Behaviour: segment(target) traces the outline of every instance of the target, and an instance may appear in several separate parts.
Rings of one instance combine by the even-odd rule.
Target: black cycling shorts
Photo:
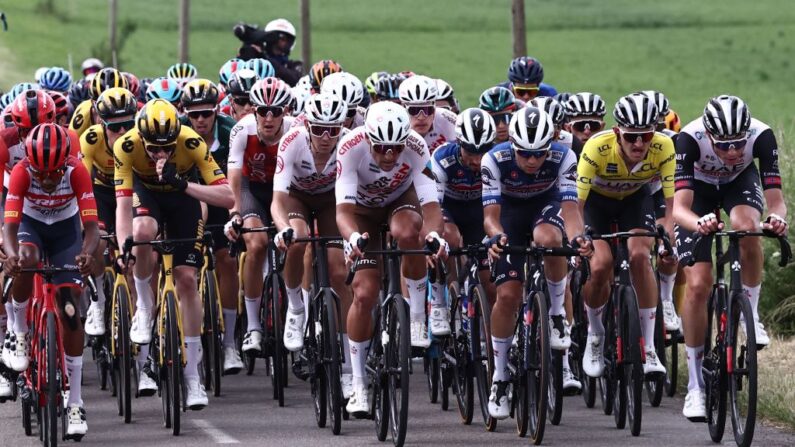
[[[621,200],[604,196],[592,190],[585,202],[584,211],[584,218],[585,222],[595,234],[604,234],[613,232],[612,225],[615,221],[618,225],[618,231],[627,231],[635,229],[654,231],[656,226],[653,197],[645,187]]]
[[[445,198],[442,204],[442,211],[445,222],[453,224],[457,227],[461,235],[462,241],[462,245],[465,246],[481,243],[485,237],[483,208],[480,200],[468,201],[462,201]],[[487,254],[484,252],[477,255],[482,270],[488,268],[487,259]]]
[[[100,226],[103,229],[109,234],[115,233],[116,205],[115,188],[94,184],[93,187],[94,194],[96,201]]]
[[[18,240],[20,244],[32,245],[37,247],[40,257],[54,267],[76,267],[75,258],[80,254],[82,247],[82,234],[80,218],[77,213],[71,217],[48,225],[24,214],[18,230]],[[64,272],[53,275],[54,285],[69,284],[81,284],[79,273],[71,273]]]
[[[252,182],[246,177],[241,177],[241,215],[244,220],[251,217],[258,217],[264,225],[269,225],[271,221],[270,209],[273,195],[273,183]]]

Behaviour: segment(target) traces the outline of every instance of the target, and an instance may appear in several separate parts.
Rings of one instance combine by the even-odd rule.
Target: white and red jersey
[[[320,194],[333,190],[336,178],[336,151],[333,152],[322,170],[318,173],[311,148],[309,135],[305,127],[292,128],[280,141],[276,165],[276,169],[273,181],[273,190],[287,193],[291,190],[303,192],[309,194]],[[343,129],[340,139],[346,134],[347,130]]]
[[[414,131],[410,132],[405,148],[398,157],[394,167],[389,171],[383,171],[372,157],[370,143],[366,136],[365,126],[353,130],[340,140],[337,150],[337,179],[335,188],[336,204],[354,203],[369,207],[385,207],[395,200],[413,185],[421,205],[432,202],[438,202],[436,186],[430,164],[430,158],[427,146],[421,136]]]
[[[7,189],[9,185],[9,180],[10,174],[15,165],[26,157],[25,141],[19,137],[19,133],[17,127],[9,127],[4,129],[0,130],[0,162],[4,166],[5,174],[3,181],[3,186]],[[73,130],[67,130],[70,137],[70,155],[80,158],[80,143],[79,138]]]
[[[423,138],[427,145],[430,155],[440,146],[447,142],[452,142],[456,141],[456,133],[455,126],[457,115],[453,112],[446,109],[439,108],[435,108],[433,123],[428,133]]]
[[[236,123],[230,133],[229,154],[227,167],[229,170],[242,169],[243,175],[253,182],[265,183],[272,182],[276,166],[276,159],[279,143],[267,144],[261,142],[257,134],[256,114],[249,114]],[[282,135],[287,133],[293,121],[292,117],[283,116],[281,130]]]
[[[4,218],[6,223],[20,223],[23,215],[49,225],[71,218],[79,212],[82,223],[98,220],[96,201],[94,197],[91,178],[86,168],[77,158],[70,156],[66,160],[65,172],[52,194],[44,191],[41,184],[31,172],[29,161],[25,159],[18,163],[11,172],[8,192],[6,198]]]
[[[364,125],[364,117],[366,113],[366,109],[361,107],[357,107],[357,112],[354,117],[352,125],[350,129],[353,129],[360,126]],[[304,112],[302,112],[294,118],[291,128],[295,128],[300,126],[303,127],[306,121],[306,116]]]

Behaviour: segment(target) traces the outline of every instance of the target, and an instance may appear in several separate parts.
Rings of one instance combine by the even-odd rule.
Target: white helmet
[[[409,116],[405,108],[390,101],[381,101],[370,106],[367,112],[365,120],[365,129],[368,137],[372,143],[381,144],[401,144],[405,142],[410,134],[411,128]]]
[[[436,79],[435,81],[437,89],[437,100],[454,99],[454,91],[452,87],[449,83],[442,79]]]
[[[305,102],[305,112],[306,121],[312,124],[331,125],[339,125],[344,122],[347,114],[347,104],[340,96],[329,92],[314,94]]]
[[[292,97],[293,99],[291,107],[293,116],[296,116],[304,112],[307,100],[311,94],[311,88],[308,83],[304,84],[300,83],[290,89],[292,90]]]
[[[34,78],[36,83],[39,83],[44,74],[45,73],[51,68],[49,67],[40,67],[35,71]]]
[[[552,120],[549,114],[542,109],[530,106],[526,106],[514,113],[509,124],[509,136],[513,147],[518,150],[533,151],[544,149],[551,143],[555,130]]]
[[[350,106],[357,106],[363,101],[364,91],[361,81],[353,74],[346,72],[331,73],[323,79],[321,86],[321,92],[329,92],[338,95]]]
[[[296,38],[296,31],[294,26],[287,20],[283,18],[279,18],[271,21],[266,24],[264,31],[267,32],[279,31],[290,35]]]
[[[456,135],[459,143],[463,148],[469,152],[477,154],[482,154],[488,151],[491,147],[496,135],[496,125],[490,114],[483,110],[478,108],[468,108],[458,115],[456,122]]]
[[[98,59],[94,58],[88,58],[83,61],[81,65],[81,71],[84,72],[88,69],[91,68],[95,68],[98,70],[104,68],[104,64]]]
[[[403,104],[424,104],[433,103],[437,98],[438,92],[435,80],[426,76],[418,75],[414,75],[405,80],[400,84],[399,91],[399,98]]]

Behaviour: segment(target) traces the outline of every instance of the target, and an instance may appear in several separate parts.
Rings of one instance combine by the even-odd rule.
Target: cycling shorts
[[[93,187],[94,194],[97,206],[98,215],[100,223],[100,228],[105,230],[109,234],[115,233],[116,205],[115,191],[113,187],[106,187],[108,186],[94,184]]]
[[[318,194],[308,194],[304,192],[291,190],[286,200],[286,210],[288,215],[288,219],[298,219],[302,220],[308,224],[310,216],[314,214],[317,235],[329,237],[339,236],[339,231],[336,222],[336,203],[334,190]],[[327,245],[330,247],[342,248],[342,243],[334,243]]]
[[[264,225],[270,224],[271,220],[270,210],[273,194],[273,183],[253,182],[249,180],[249,178],[245,176],[241,178],[241,215],[243,220],[253,217],[258,217]]]
[[[591,192],[586,201],[584,208],[584,218],[585,222],[595,234],[604,234],[613,232],[612,225],[615,221],[618,225],[618,231],[626,231],[638,229],[653,231],[656,227],[653,197],[646,188],[642,188],[634,193],[622,199],[617,199],[604,196],[595,191]]]
[[[18,243],[35,246],[38,250],[41,258],[54,267],[76,267],[75,258],[80,254],[82,247],[82,236],[81,223],[78,213],[71,217],[51,224],[47,224],[23,214],[18,233]],[[68,284],[81,284],[81,277],[79,273],[62,272],[54,275],[53,280],[55,285]]]
[[[485,236],[485,232],[483,224],[484,220],[482,204],[480,200],[470,201],[463,201],[450,199],[446,197],[442,205],[442,211],[445,222],[455,225],[458,229],[462,239],[462,246],[477,244],[482,242]],[[484,252],[477,255],[481,269],[488,269],[487,258],[487,254]]]

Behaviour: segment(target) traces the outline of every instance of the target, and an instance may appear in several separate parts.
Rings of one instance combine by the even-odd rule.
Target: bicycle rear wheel
[[[394,445],[402,446],[405,442],[409,404],[409,379],[411,357],[410,334],[410,326],[407,305],[401,294],[397,294],[392,297],[392,301],[387,316],[387,330],[390,340],[386,347],[385,358],[385,365],[388,375],[387,385],[389,394],[390,414],[390,429]]]
[[[755,333],[755,323],[750,302],[741,293],[733,293],[732,298],[732,305],[730,335],[727,352],[727,362],[729,366],[728,384],[732,426],[735,441],[738,447],[746,447],[752,444],[756,420],[757,392],[757,349]],[[740,330],[744,325],[745,331]]]
[[[714,288],[713,292],[708,302],[708,317],[702,369],[702,373],[706,389],[707,421],[711,439],[715,442],[721,442],[725,431],[728,380],[727,373],[724,340],[725,334],[721,334],[721,321],[727,300],[727,293],[725,287],[721,285]]]
[[[472,353],[472,361],[474,365],[476,385],[482,417],[487,431],[494,431],[497,426],[497,420],[490,415],[488,408],[494,368],[490,326],[491,305],[482,286],[478,285],[470,288],[471,300],[469,306],[475,311],[470,314],[470,329],[469,333],[471,341],[469,345]]]
[[[325,291],[322,297],[324,306],[321,318],[323,345],[323,360],[327,386],[329,414],[334,435],[338,435],[341,431],[342,411],[341,368],[340,359],[341,349],[337,323],[339,314],[336,308],[336,301],[331,291]]]
[[[205,270],[202,279],[202,284],[201,288],[204,313],[204,321],[202,339],[203,349],[204,382],[205,388],[213,390],[213,395],[217,397],[220,396],[221,388],[221,377],[222,373],[221,364],[222,348],[221,344],[220,317],[220,313],[218,307],[218,291],[216,286],[217,282],[214,273],[209,271]]]
[[[59,375],[59,369],[61,362],[59,355],[56,322],[56,316],[54,312],[47,312],[46,319],[45,335],[39,346],[43,346],[45,350],[43,361],[44,365],[43,371],[46,375],[43,382],[45,387],[43,391],[45,400],[42,410],[43,416],[42,427],[44,446],[56,446],[58,442],[58,421],[62,407],[61,402],[61,391],[62,379]]]
[[[474,411],[474,379],[470,359],[468,330],[470,326],[468,311],[470,303],[461,293],[459,284],[454,281],[448,287],[449,295],[452,299],[451,316],[451,336],[447,340],[444,352],[445,358],[452,357],[454,364],[448,365],[453,377],[452,382],[460,417],[463,424],[467,425],[471,424]]]
[[[178,315],[175,295],[171,292],[167,292],[165,296],[167,310],[165,331],[166,329],[165,351],[163,356],[166,369],[167,385],[165,392],[162,394],[168,395],[168,399],[171,404],[167,407],[168,413],[168,417],[171,421],[172,435],[177,436],[180,432],[180,415],[182,404],[182,374],[181,341],[178,325]]]
[[[129,338],[130,326],[130,307],[128,291],[125,287],[118,287],[115,293],[114,302],[115,307],[113,315],[116,320],[112,334],[116,344],[115,349],[116,358],[115,365],[116,365],[118,390],[117,391],[117,397],[119,409],[119,415],[123,417],[125,423],[131,423],[131,382],[132,354],[131,349],[132,345]]]
[[[533,317],[525,350],[526,354],[526,361],[529,367],[527,374],[529,435],[534,445],[539,445],[543,440],[548,409],[549,383],[551,364],[551,352],[549,336],[549,316],[546,297],[543,293],[535,291],[531,295],[527,304],[532,305]]]

